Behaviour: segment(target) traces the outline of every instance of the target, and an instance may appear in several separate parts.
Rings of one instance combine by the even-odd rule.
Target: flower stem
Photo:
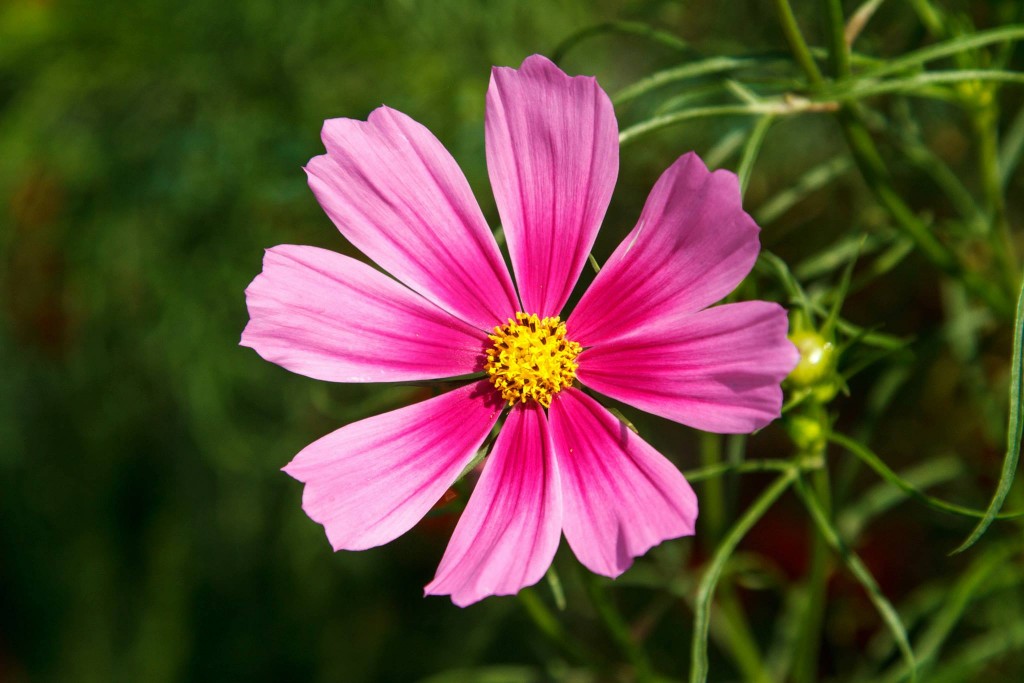
[[[826,32],[828,37],[830,65],[834,77],[841,79],[849,75],[850,71],[849,45],[846,40],[846,27],[840,0],[826,0]]]
[[[708,478],[702,486],[701,505],[701,517],[705,527],[706,537],[713,543],[717,542],[721,535],[725,517],[723,484],[721,476]],[[721,435],[703,432],[700,435],[700,453],[702,469],[715,468],[721,464]]]
[[[825,609],[827,581],[830,570],[829,547],[812,523],[810,530],[812,543],[810,551],[806,609],[800,624],[793,676],[793,680],[799,683],[813,683],[818,680],[819,656]],[[821,468],[812,474],[813,487],[823,506],[825,514],[831,514],[829,477],[827,469]]]

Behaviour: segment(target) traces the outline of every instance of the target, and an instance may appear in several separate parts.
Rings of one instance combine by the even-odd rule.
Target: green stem
[[[721,476],[710,478],[704,483],[701,498],[701,517],[705,525],[706,537],[716,543],[721,536],[724,525],[724,490]],[[721,435],[703,432],[700,435],[700,456],[703,469],[715,469],[721,465]],[[722,469],[723,474],[729,470]]]
[[[819,658],[822,628],[824,620],[828,574],[830,570],[828,543],[817,532],[817,528],[812,521],[810,530],[812,534],[812,542],[807,583],[807,596],[806,609],[800,624],[793,674],[793,679],[799,683],[813,683],[818,680]],[[812,481],[815,491],[821,500],[826,514],[831,515],[831,498],[828,473],[823,467],[812,474]]]
[[[819,69],[814,59],[800,29],[788,0],[774,0],[781,27],[796,61],[807,77],[812,86],[819,86],[823,80]]]
[[[826,5],[826,32],[828,36],[830,64],[834,76],[839,80],[850,74],[850,62],[849,47],[846,42],[844,17],[840,0],[827,0]]]
[[[717,549],[700,581],[696,595],[693,636],[691,646],[691,660],[690,683],[702,683],[707,680],[708,668],[707,640],[710,622],[710,609],[716,586],[726,563],[744,536],[790,486],[799,474],[795,466],[777,478],[754,502],[730,530]]]

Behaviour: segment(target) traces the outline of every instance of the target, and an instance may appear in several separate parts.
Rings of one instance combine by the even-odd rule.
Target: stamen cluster
[[[514,405],[516,401],[533,400],[548,408],[553,395],[572,384],[575,379],[577,366],[575,359],[582,349],[581,345],[567,339],[565,325],[558,316],[540,319],[537,315],[518,312],[515,320],[509,318],[508,323],[494,328],[494,333],[488,337],[495,343],[487,352],[486,370],[492,383],[501,393],[503,399]]]

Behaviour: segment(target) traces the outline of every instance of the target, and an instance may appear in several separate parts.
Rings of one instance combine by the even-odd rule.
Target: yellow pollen
[[[516,401],[533,400],[549,408],[552,395],[572,385],[575,378],[577,366],[575,359],[582,349],[580,344],[566,339],[566,327],[557,316],[540,319],[537,315],[518,312],[515,321],[510,318],[506,324],[497,326],[489,337],[495,343],[487,352],[486,370],[492,383],[501,393],[503,399],[514,405]]]

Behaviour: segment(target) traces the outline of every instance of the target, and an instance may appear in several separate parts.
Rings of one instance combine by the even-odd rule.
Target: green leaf
[[[991,674],[991,661],[1008,653],[1019,653],[1024,647],[1024,623],[1012,623],[1007,625],[1002,625],[970,640],[959,650],[956,656],[943,662],[942,667],[931,675],[929,683],[962,683],[966,681],[986,680],[985,669]]]
[[[774,122],[774,116],[768,115],[758,120],[751,133],[743,152],[737,173],[741,191],[741,196],[745,194],[751,173],[758,154],[769,129]]]
[[[816,102],[799,98],[764,100],[758,103],[718,105],[694,108],[650,118],[621,131],[619,137],[620,145],[625,145],[644,135],[657,131],[687,120],[712,117],[735,116],[774,115],[780,116],[801,114],[811,112],[821,112],[834,111],[835,105],[829,102]]]
[[[741,126],[731,130],[720,138],[703,156],[703,160],[710,170],[714,170],[723,166],[728,159],[732,157],[737,150],[742,146],[749,130],[749,126]]]
[[[875,77],[908,69],[927,62],[965,52],[989,44],[1003,42],[1013,42],[1024,38],[1024,26],[1012,25],[965,35],[908,53],[900,57],[885,62],[877,68],[869,70],[860,75],[864,77]]]
[[[757,459],[734,463],[724,462],[682,472],[690,484],[719,476],[728,473],[744,474],[749,473],[761,473],[770,471],[781,472],[787,472],[794,469],[809,470],[819,469],[824,462],[819,458],[809,458],[796,462],[784,459]]]
[[[549,567],[546,573],[546,579],[551,590],[556,607],[560,611],[565,611],[567,605],[563,586],[558,573],[553,563]]]
[[[781,475],[760,495],[725,536],[707,567],[698,586],[695,602],[694,626],[691,647],[691,660],[690,683],[700,683],[706,681],[708,673],[708,639],[711,604],[716,586],[726,563],[744,536],[796,479],[798,471],[794,468]]]
[[[742,57],[716,56],[656,72],[632,84],[621,90],[612,97],[613,103],[617,105],[630,101],[667,84],[709,75],[733,71],[763,63],[765,59],[756,57]]]
[[[938,656],[940,648],[963,617],[968,607],[978,592],[985,588],[994,572],[1005,567],[1007,561],[1015,552],[1013,548],[1005,546],[985,555],[971,566],[950,589],[945,592],[940,608],[925,630],[916,641],[920,670],[924,672],[931,668]],[[903,680],[909,673],[904,667],[885,676],[884,683],[896,683]]]
[[[755,263],[755,267],[763,272],[766,270],[774,273],[789,296],[790,300],[800,306],[808,322],[813,322],[814,318],[811,303],[800,284],[795,278],[784,261],[773,253],[763,249]]]
[[[641,22],[625,21],[612,21],[591,26],[583,29],[571,35],[562,41],[551,53],[551,60],[559,64],[569,50],[588,38],[608,33],[619,33],[644,37],[656,43],[677,51],[687,52],[692,49],[685,41],[673,34],[656,29],[649,25]]]
[[[837,155],[831,159],[808,170],[791,186],[774,195],[772,199],[761,206],[754,214],[758,223],[763,225],[772,223],[809,195],[825,186],[852,169],[854,165],[851,159],[845,155]]]
[[[820,334],[826,339],[831,339],[836,328],[839,319],[842,306],[849,291],[853,269],[856,263],[856,258],[849,261],[844,269],[839,285],[833,291],[833,302],[825,321],[820,328]],[[857,252],[858,256],[864,244],[864,236],[859,238]]]
[[[987,512],[951,503],[924,493],[908,481],[902,478],[886,465],[884,461],[862,444],[846,436],[832,431],[828,437],[830,441],[845,448],[860,459],[884,479],[898,487],[916,499],[931,507],[948,513],[975,518],[987,518]],[[992,519],[1012,519],[1024,517],[1024,512],[1003,513],[999,514],[998,509]]]
[[[881,591],[873,576],[857,555],[845,545],[827,517],[815,495],[800,478],[796,480],[796,490],[810,512],[811,516],[823,538],[833,549],[847,567],[856,580],[861,584],[895,639],[910,673],[911,681],[916,681],[917,665],[914,653],[909,642],[905,628],[896,610]]]
[[[986,69],[967,69],[926,72],[907,77],[881,80],[858,80],[843,86],[824,91],[818,96],[818,100],[855,100],[890,93],[900,93],[925,96],[925,89],[938,85],[973,81],[982,82],[1002,82],[1014,84],[1024,84],[1024,73],[1004,70]],[[950,95],[945,91],[935,91],[927,94],[941,99]]]
[[[1017,166],[1024,151],[1024,107],[1021,107],[1004,135],[998,156],[1000,164],[1000,175],[1001,187],[1005,189]]]
[[[908,500],[903,490],[887,481],[883,480],[864,492],[857,500],[847,507],[837,516],[836,525],[845,541],[850,542],[857,538],[870,521],[900,503]],[[919,490],[952,480],[963,473],[963,467],[957,459],[951,456],[944,456],[915,466],[899,475],[903,479]]]
[[[963,544],[954,550],[953,555],[969,548],[982,536],[999,513],[1013,483],[1018,462],[1024,421],[1024,406],[1022,402],[1022,366],[1024,360],[1024,288],[1023,282],[1016,308],[1009,394],[1009,412],[1007,434],[1007,448],[999,483],[984,516]]]

